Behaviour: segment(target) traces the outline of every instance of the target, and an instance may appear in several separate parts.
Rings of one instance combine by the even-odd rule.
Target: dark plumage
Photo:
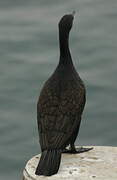
[[[74,19],[73,14],[63,16],[59,23],[59,32],[60,54],[60,58],[59,63],[56,69],[50,78],[46,82],[40,94],[39,100],[37,106],[37,115],[40,144],[42,153],[41,158],[36,170],[36,175],[44,175],[49,176],[54,174],[58,171],[60,163],[61,157],[61,153],[64,152],[75,153],[87,151],[92,148],[86,149],[83,148],[77,151],[75,148],[74,143],[78,134],[79,129],[81,120],[82,113],[84,108],[86,99],[85,96],[85,88],[84,84],[79,75],[76,71],[72,61],[68,43],[69,33],[72,27],[73,19]],[[68,144],[72,147],[68,150],[65,149]]]

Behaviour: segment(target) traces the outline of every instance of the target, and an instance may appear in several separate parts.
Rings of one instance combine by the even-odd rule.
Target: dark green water
[[[38,137],[36,119],[36,104],[40,90],[45,82],[54,70],[58,62],[59,57],[58,42],[58,31],[57,23],[64,14],[69,13],[75,10],[78,12],[76,15],[73,28],[70,37],[70,44],[73,60],[75,65],[86,85],[87,89],[87,102],[80,131],[79,138],[76,143],[80,145],[108,145],[117,146],[117,109],[117,82],[116,78],[117,70],[117,0],[66,0],[68,1],[62,0],[57,1],[51,0],[46,1],[42,0],[19,0],[0,0],[0,180],[14,180],[21,179],[23,169],[27,161],[34,155],[40,152],[40,149],[38,143]]]

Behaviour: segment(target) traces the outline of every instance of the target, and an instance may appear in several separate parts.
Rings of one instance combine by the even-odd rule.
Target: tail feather
[[[37,175],[41,175],[50,176],[57,173],[60,165],[61,157],[61,150],[54,149],[52,150],[47,150],[43,151],[38,165],[35,173]]]

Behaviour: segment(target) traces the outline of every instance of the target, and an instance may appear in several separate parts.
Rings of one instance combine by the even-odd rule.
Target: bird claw
[[[93,149],[93,147],[89,148],[79,147],[81,148],[76,148],[77,153],[81,153],[89,151]]]
[[[69,149],[63,149],[62,153],[76,154],[85,152],[89,151],[93,149],[93,147],[89,148],[79,147],[81,148]]]

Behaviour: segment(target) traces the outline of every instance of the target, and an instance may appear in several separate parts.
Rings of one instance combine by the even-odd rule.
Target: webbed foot
[[[79,147],[80,148],[67,149],[63,149],[62,153],[66,153],[75,154],[81,153],[89,151],[93,149],[93,147],[89,148]]]

